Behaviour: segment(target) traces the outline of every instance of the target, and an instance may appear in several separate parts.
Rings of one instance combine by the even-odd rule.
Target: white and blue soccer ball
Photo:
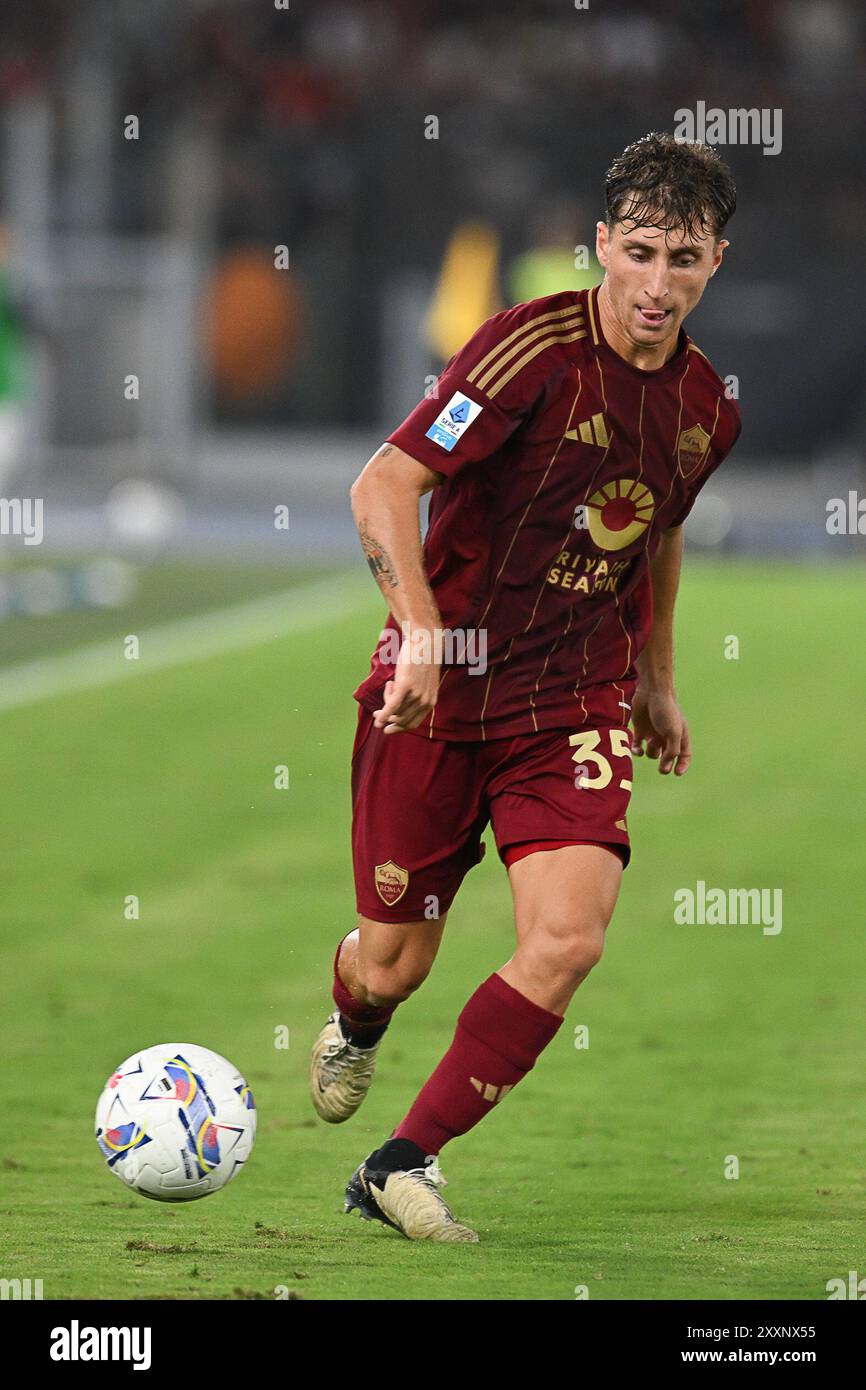
[[[120,1065],[108,1080],[96,1107],[96,1141],[111,1171],[132,1190],[159,1201],[190,1201],[217,1191],[230,1181],[251,1155],[256,1129],[256,1109],[251,1091],[244,1078],[227,1059],[208,1049],[194,1044],[161,1044],[137,1052]]]

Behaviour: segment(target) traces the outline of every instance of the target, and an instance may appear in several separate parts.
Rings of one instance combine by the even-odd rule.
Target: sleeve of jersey
[[[711,476],[726,458],[733,448],[741,432],[741,421],[738,410],[733,417],[727,433],[727,440],[721,442],[709,467],[707,467],[699,477],[695,486],[690,493],[687,501],[680,511],[675,519],[668,523],[668,529],[681,526],[690,514],[702,489]]]
[[[559,335],[567,332],[570,313],[556,313],[538,334],[538,318],[528,305],[518,305],[487,320],[444,368],[429,396],[425,398],[387,440],[433,471],[451,477],[467,466],[481,461],[498,449],[526,418],[544,387],[543,371],[537,365],[540,344],[563,340]]]

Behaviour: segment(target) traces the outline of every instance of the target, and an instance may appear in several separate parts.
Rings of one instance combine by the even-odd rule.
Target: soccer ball
[[[112,1172],[130,1188],[144,1196],[163,1201],[187,1201],[206,1196],[225,1186],[249,1157],[256,1134],[256,1112],[253,1096],[244,1078],[223,1056],[194,1044],[162,1044],[135,1053],[112,1073],[97,1104],[95,1124],[96,1141]]]

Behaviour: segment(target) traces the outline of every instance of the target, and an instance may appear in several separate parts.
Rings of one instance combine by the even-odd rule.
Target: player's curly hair
[[[655,226],[667,231],[697,228],[701,234],[719,237],[736,208],[736,187],[730,169],[712,148],[699,141],[679,141],[668,133],[650,132],[629,145],[612,161],[605,178],[605,194],[608,226],[625,221],[634,226]]]

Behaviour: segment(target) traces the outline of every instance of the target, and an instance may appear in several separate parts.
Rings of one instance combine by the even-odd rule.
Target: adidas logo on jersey
[[[588,419],[583,421],[574,429],[568,429],[565,434],[566,439],[607,448],[610,443],[610,438],[602,412],[597,413]]]

